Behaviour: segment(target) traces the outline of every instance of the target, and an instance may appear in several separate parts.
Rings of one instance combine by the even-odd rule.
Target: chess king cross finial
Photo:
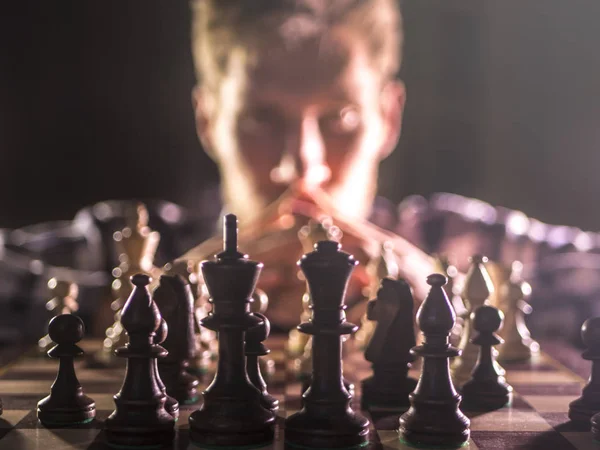
[[[223,249],[225,250],[216,256],[221,259],[225,258],[228,259],[240,259],[248,257],[238,251],[238,221],[236,215],[232,214],[229,214],[225,216],[223,223]]]

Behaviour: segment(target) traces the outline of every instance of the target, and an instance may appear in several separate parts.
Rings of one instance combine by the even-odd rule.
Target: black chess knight
[[[416,345],[413,323],[414,300],[409,285],[403,280],[393,280],[385,277],[381,282],[381,286],[377,294],[377,299],[369,302],[367,316],[369,320],[376,322],[376,327],[365,352],[365,359],[372,363],[373,375],[362,382],[361,408],[367,410],[374,406],[378,406],[401,411],[409,407],[408,395],[413,391],[417,384],[416,380],[407,375],[414,357],[409,351]]]

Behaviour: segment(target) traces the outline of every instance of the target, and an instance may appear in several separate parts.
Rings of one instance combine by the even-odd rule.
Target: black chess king
[[[218,333],[219,347],[217,372],[211,385],[203,392],[204,402],[201,408],[191,414],[189,421],[191,442],[201,447],[208,446],[243,447],[264,445],[273,440],[275,417],[273,412],[264,408],[262,404],[262,392],[250,382],[246,368],[245,345],[245,333],[250,329],[263,324],[262,319],[250,313],[249,305],[263,264],[252,261],[237,251],[237,219],[235,215],[230,214],[225,217],[224,226],[224,251],[218,254],[216,260],[202,262],[201,267],[212,305],[212,312],[200,322],[203,326]]]

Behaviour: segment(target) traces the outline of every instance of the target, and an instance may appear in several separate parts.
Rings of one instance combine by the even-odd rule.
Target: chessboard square
[[[286,397],[291,398],[300,398],[302,394],[302,384],[299,382],[291,382],[286,386],[285,393]]]
[[[499,431],[473,431],[470,436],[480,449],[509,450],[507,449],[540,450],[575,450],[576,448],[564,437],[559,433],[553,430],[541,433],[537,432],[513,432]]]
[[[542,395],[544,396],[548,395],[563,396],[573,395],[580,396],[582,389],[582,384],[579,382],[570,382],[572,383],[550,384],[512,384],[513,390],[522,396],[535,395]]]
[[[34,372],[52,373],[56,374],[58,367],[58,361],[54,359],[39,357],[26,357],[13,364],[10,368],[10,372],[17,371],[30,372]]]
[[[562,433],[567,432],[574,432],[589,431],[589,425],[587,426],[583,424],[571,421],[568,416],[568,411],[563,411],[561,412],[539,412],[540,416],[542,416],[553,428]]]
[[[540,412],[555,412],[568,411],[570,403],[578,397],[577,395],[565,396],[557,396],[547,395],[543,396],[539,395],[528,395],[523,397],[534,409]]]
[[[90,354],[95,352],[101,350],[103,346],[103,340],[99,339],[95,339],[85,338],[77,344],[86,354]]]
[[[280,411],[277,412],[277,416],[285,419],[298,412],[302,409],[300,408],[290,408],[292,409],[287,409]]]
[[[593,434],[590,432],[561,432],[562,436],[568,440],[573,446],[579,450],[598,450],[599,446],[598,442],[594,440]]]
[[[119,370],[104,370],[100,371],[96,369],[82,368],[76,370],[76,375],[81,384],[85,387],[85,382],[104,383],[122,383],[125,373],[125,369]]]
[[[40,398],[48,395],[53,381],[54,380],[0,380],[0,394],[11,394],[17,392],[27,393],[29,395],[40,395]]]
[[[189,419],[190,415],[195,411],[193,410],[180,410],[178,419],[176,423],[176,427],[179,429],[189,429]]]
[[[378,434],[381,445],[382,448],[386,450],[414,450],[415,447],[409,445],[404,443],[400,440],[397,432],[392,430],[378,430]],[[474,450],[478,450],[478,448],[471,438],[466,446],[456,447],[457,449]],[[448,447],[449,450],[453,447]]]
[[[537,432],[541,432],[553,429],[545,420],[534,411],[526,411],[514,410],[510,408],[505,408],[480,415],[471,418],[471,430],[476,431],[487,431],[520,432],[526,431]]]
[[[41,428],[12,429],[2,440],[2,449],[38,449],[67,450],[83,449],[88,448],[95,439],[100,430],[95,428],[75,429],[51,429]]]
[[[31,412],[28,410],[4,410],[0,418],[0,429],[13,428]]]
[[[506,375],[506,379],[509,384],[554,384],[578,382],[581,380],[576,375],[563,371],[542,372],[530,371],[507,371]]]
[[[92,393],[85,392],[85,394],[92,398],[94,400],[95,404],[97,410],[111,410],[111,411],[115,409],[115,404],[114,399],[112,394],[108,394]]]

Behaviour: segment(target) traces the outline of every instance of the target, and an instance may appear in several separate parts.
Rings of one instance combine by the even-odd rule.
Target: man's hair
[[[350,34],[364,42],[373,66],[381,75],[382,80],[386,81],[396,75],[400,66],[403,35],[401,15],[398,0],[192,0],[192,50],[199,84],[215,87],[227,72],[233,55],[238,54],[252,60],[252,52],[261,47],[268,46],[272,39],[278,39],[288,46],[305,37],[322,34],[332,29],[342,28]]]

